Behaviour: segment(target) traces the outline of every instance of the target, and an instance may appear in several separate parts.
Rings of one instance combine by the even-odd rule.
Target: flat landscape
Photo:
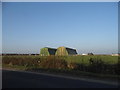
[[[14,70],[21,70],[25,71],[40,72],[58,73],[66,74],[76,76],[81,76],[96,77],[104,79],[115,79],[120,78],[119,67],[120,65],[119,58],[118,56],[102,55],[98,55],[90,56],[92,55],[82,56],[38,56],[31,56],[25,55],[27,56],[17,55],[9,56],[3,56],[2,59],[2,64],[3,68],[7,68]]]
[[[120,3],[116,2],[77,2],[79,1],[72,2],[68,0],[65,2],[61,1],[55,2],[47,2],[49,1],[41,2],[1,2],[2,14],[2,23],[2,38],[0,54],[0,66],[2,66],[3,76],[3,88],[118,88],[118,85],[120,77],[120,53],[118,39],[118,14]]]

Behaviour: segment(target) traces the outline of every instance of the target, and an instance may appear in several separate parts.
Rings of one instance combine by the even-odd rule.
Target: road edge
[[[82,78],[78,77],[69,76],[65,75],[59,75],[61,74],[57,75],[56,75],[52,73],[47,73],[43,72],[45,73],[41,72],[37,72],[27,71],[20,70],[6,69],[2,69],[2,70],[10,71],[14,71],[21,72],[34,74],[43,75],[55,77],[68,78],[66,79],[80,80],[90,82],[94,82],[106,84],[110,85],[114,85],[119,86],[119,84],[118,80],[114,81],[115,82],[109,81],[100,80],[96,79],[90,78],[91,79],[83,77]],[[0,70],[1,70],[1,69],[0,69]]]

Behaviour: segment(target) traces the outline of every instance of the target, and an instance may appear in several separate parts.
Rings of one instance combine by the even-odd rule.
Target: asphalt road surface
[[[55,76],[40,74],[33,73],[23,72],[17,71],[3,70],[2,73],[3,73],[2,76],[3,77],[2,80],[2,86],[3,90],[5,88],[118,88],[118,86],[117,85],[113,85],[97,82],[93,82],[85,80],[75,79],[68,78]]]

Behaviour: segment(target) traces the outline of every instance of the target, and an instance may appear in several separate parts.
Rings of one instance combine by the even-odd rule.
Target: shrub
[[[49,70],[49,68],[54,69],[66,69],[67,67],[67,62],[65,60],[57,58],[54,57],[56,56],[48,56],[46,60],[41,61],[40,66],[40,67],[44,68],[48,68]]]
[[[47,56],[43,57],[39,56],[35,57],[37,56],[3,56],[2,58],[2,62],[3,64],[7,64],[11,66],[15,65],[20,66],[24,66],[26,68],[33,68],[37,69],[41,68],[46,69],[55,69],[59,71],[60,70],[73,70],[88,72],[100,73],[109,74],[119,74],[120,76],[120,57],[118,57],[118,63],[117,61],[117,57],[105,56],[97,56],[93,55],[95,56]]]
[[[78,69],[78,64],[76,63],[71,62],[69,63],[68,63],[67,67],[70,69],[75,69],[73,70]]]
[[[89,71],[99,73],[97,72],[101,73],[104,69],[104,65],[105,65],[103,61],[99,58],[90,58],[89,61],[90,65],[88,66],[90,67],[89,70]]]

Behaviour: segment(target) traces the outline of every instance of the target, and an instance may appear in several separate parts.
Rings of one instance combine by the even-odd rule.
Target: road
[[[43,74],[33,73],[18,71],[3,70],[2,73],[3,73],[2,76],[3,77],[2,80],[2,86],[3,90],[5,88],[118,88],[118,86],[116,85],[107,84],[98,82],[95,82],[84,80],[68,78],[55,76]]]

